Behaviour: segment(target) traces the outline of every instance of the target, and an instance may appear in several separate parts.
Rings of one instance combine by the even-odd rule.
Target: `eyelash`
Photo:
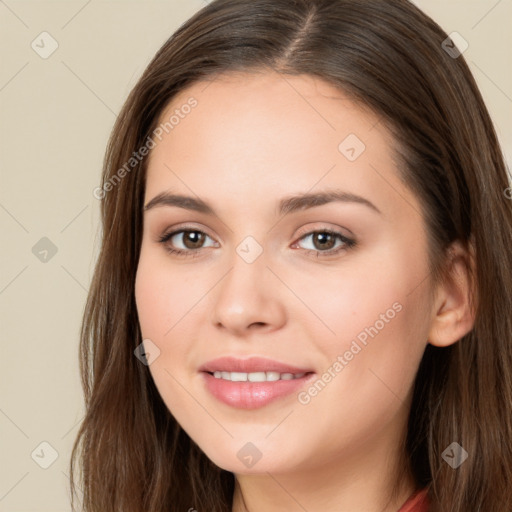
[[[325,251],[321,251],[313,249],[302,249],[308,253],[316,253],[316,257],[324,257],[333,256],[344,250],[348,250],[354,248],[357,243],[355,240],[351,239],[336,231],[328,229],[322,229],[309,232],[301,236],[298,240],[299,241],[309,236],[320,233],[325,234],[329,234],[337,237],[344,244],[335,249],[330,249]],[[166,234],[158,238],[158,242],[164,244],[166,251],[173,255],[187,257],[197,257],[202,248],[185,250],[171,248],[167,242],[175,235],[188,232],[200,233],[208,236],[205,232],[198,229],[186,227]]]

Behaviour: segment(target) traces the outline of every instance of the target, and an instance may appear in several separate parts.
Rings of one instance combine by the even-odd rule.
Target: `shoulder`
[[[399,510],[398,512],[428,512],[429,504],[429,500],[427,492],[427,489],[422,489],[412,494]]]

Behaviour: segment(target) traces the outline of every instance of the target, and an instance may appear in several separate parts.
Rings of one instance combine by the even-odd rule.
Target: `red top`
[[[423,489],[414,493],[404,504],[399,510],[398,512],[428,512],[429,502],[426,489]]]

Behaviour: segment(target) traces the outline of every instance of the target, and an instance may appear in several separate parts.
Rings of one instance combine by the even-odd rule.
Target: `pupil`
[[[324,247],[325,249],[326,245],[329,245],[329,248],[331,248],[333,238],[331,234],[327,233],[319,233],[316,238],[320,240],[320,248]],[[329,238],[332,240],[330,240],[331,244],[329,244]],[[325,242],[327,241],[327,244]]]
[[[200,247],[202,242],[204,238],[204,234],[193,231],[188,231],[186,232],[185,241],[185,245],[189,248],[195,248]],[[190,240],[192,247],[190,247],[188,243]],[[192,240],[195,238],[197,240]]]

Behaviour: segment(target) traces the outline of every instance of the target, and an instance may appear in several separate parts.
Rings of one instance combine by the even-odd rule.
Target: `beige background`
[[[3,236],[0,294],[2,344],[0,414],[1,442],[0,511],[18,512],[39,511],[56,512],[69,510],[67,480],[70,451],[83,411],[77,356],[79,326],[99,242],[99,204],[91,193],[98,184],[105,145],[116,115],[128,93],[157,49],[183,21],[205,4],[203,0],[143,1],[8,1],[0,2],[1,65],[0,74],[0,149],[1,159],[0,220]],[[494,120],[510,167],[512,144],[511,0],[445,1],[416,0],[416,4],[434,18],[447,32],[458,31],[470,45],[464,54],[473,71]],[[30,45],[45,30],[58,42],[58,48],[47,60],[40,57]],[[33,246],[46,236],[58,250],[43,263],[33,252]],[[48,442],[59,455],[46,470],[38,465],[52,462],[52,449],[39,443]]]

